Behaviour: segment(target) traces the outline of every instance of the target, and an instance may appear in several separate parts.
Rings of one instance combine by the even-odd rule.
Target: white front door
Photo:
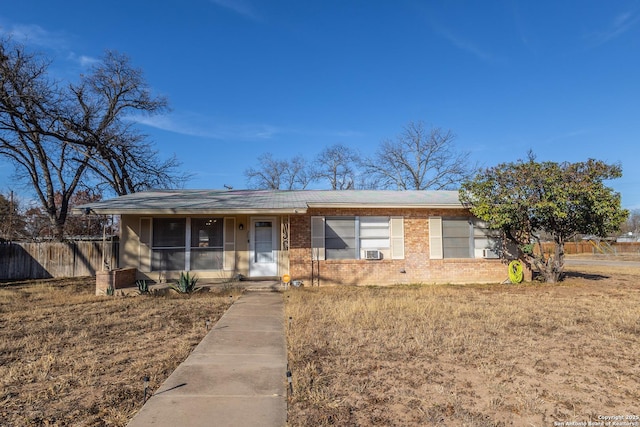
[[[277,224],[275,218],[251,218],[250,243],[250,250],[249,277],[278,276],[277,249]]]

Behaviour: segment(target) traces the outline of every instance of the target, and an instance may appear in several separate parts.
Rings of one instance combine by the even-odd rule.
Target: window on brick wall
[[[314,259],[364,259],[366,251],[378,251],[383,258],[400,259],[404,258],[404,234],[402,217],[366,216],[345,216],[341,217],[312,217],[311,235],[313,255]]]
[[[453,218],[429,217],[430,259],[453,258],[496,258],[500,256],[501,246],[499,237],[495,231],[488,229],[484,223],[474,218]]]
[[[357,244],[356,243],[356,217],[327,217],[325,220],[325,240],[324,242],[326,259],[356,259]]]

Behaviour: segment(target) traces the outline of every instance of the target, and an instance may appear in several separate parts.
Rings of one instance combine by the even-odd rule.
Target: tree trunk
[[[557,283],[562,279],[563,273],[564,254],[562,249],[558,249],[557,244],[553,255],[546,259],[544,253],[542,253],[536,256],[532,256],[532,261],[531,263],[543,277],[546,283]]]
[[[546,283],[556,283],[562,280],[564,273],[564,242],[560,239],[556,238],[553,255],[550,255],[548,259],[545,259],[544,254],[540,255],[539,269],[544,278]]]

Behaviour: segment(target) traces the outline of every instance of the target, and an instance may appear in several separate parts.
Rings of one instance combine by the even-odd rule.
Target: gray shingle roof
[[[457,191],[430,191],[350,190],[345,191],[315,190],[272,191],[268,190],[157,190],[135,193],[108,200],[88,204],[75,208],[74,212],[81,213],[88,209],[97,214],[192,214],[235,213],[241,214],[276,213],[304,213],[309,207],[387,207],[462,208]]]

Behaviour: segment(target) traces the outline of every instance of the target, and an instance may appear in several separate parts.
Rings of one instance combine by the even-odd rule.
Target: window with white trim
[[[500,240],[498,235],[495,231],[488,229],[484,223],[476,219],[470,218],[451,218],[429,217],[430,259],[455,258],[497,258],[500,254]]]
[[[314,259],[364,259],[366,252],[379,251],[382,258],[399,259],[404,259],[404,234],[402,217],[366,216],[337,216],[333,217],[312,217],[311,224],[312,255]]]
[[[325,239],[324,243],[325,251],[325,259],[356,259],[356,252],[357,248],[356,241],[356,217],[325,217]]]

